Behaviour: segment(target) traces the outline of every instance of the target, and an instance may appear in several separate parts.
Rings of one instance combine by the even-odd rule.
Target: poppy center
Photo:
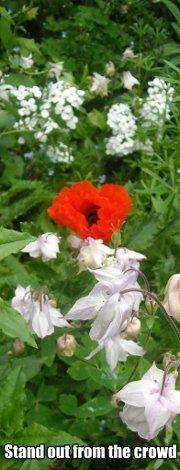
[[[89,226],[90,226],[97,223],[98,219],[98,212],[99,206],[95,205],[93,206],[91,206],[91,207],[86,214],[86,218],[88,222]]]

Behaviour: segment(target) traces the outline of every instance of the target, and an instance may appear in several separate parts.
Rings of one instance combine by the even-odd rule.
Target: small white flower
[[[133,59],[134,58],[138,56],[136,55],[135,55],[132,49],[133,48],[128,47],[124,50],[123,54],[123,58],[129,58]]]
[[[29,54],[29,56],[21,56],[20,59],[20,66],[25,69],[28,69],[32,67],[34,62],[32,56],[32,54]]]
[[[124,71],[122,75],[122,79],[124,87],[125,88],[128,90],[132,90],[133,86],[135,85],[139,85],[140,83],[131,73],[130,71]]]
[[[49,69],[49,77],[54,77],[58,80],[62,73],[63,69],[63,62],[59,62],[55,63],[51,62],[48,64],[50,68]]]
[[[102,240],[99,239],[99,240],[89,237],[83,241],[78,257],[79,262],[81,267],[84,268],[88,268],[86,267],[93,268],[97,268],[102,267],[102,266],[108,255],[112,255],[114,252],[114,250],[105,245]]]
[[[104,76],[100,74],[95,72],[93,75],[91,84],[89,88],[90,92],[100,96],[102,97],[106,97],[108,94],[108,84],[110,80]]]
[[[60,239],[54,234],[50,233],[46,233],[44,234],[39,236],[36,241],[30,243],[24,248],[21,251],[25,253],[29,253],[30,256],[34,258],[42,257],[43,262],[44,261],[49,261],[50,259],[54,259],[56,258],[58,253],[59,253],[59,243]]]
[[[41,98],[42,94],[41,90],[39,86],[33,86],[32,88],[32,92],[36,98]]]
[[[21,145],[24,145],[25,143],[25,139],[23,137],[19,137],[18,139],[18,143]]]

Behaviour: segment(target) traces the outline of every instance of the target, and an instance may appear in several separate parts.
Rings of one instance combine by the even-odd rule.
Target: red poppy
[[[122,186],[114,184],[105,184],[98,188],[94,187],[90,182],[85,180],[81,182],[73,184],[71,188],[64,187],[54,199],[53,198],[52,204],[47,211],[49,215],[57,224],[71,228],[77,234],[82,238],[85,238],[89,236],[96,239],[103,239],[104,242],[108,242],[113,234],[115,232],[120,228],[127,215],[130,211],[132,207],[132,201],[125,188]]]

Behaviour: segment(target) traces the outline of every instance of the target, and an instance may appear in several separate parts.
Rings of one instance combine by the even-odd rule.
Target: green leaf
[[[23,406],[25,398],[25,390],[24,392],[25,384],[25,377],[22,371],[21,367],[15,367],[12,371],[8,372],[8,376],[4,382],[0,394],[0,412],[1,426],[6,430],[7,434],[12,435],[16,431],[20,430],[23,424],[24,414],[23,410]]]
[[[59,396],[59,407],[61,411],[65,414],[72,416],[76,416],[77,414],[78,405],[77,403],[77,399],[75,395],[68,394],[64,394]]]
[[[0,113],[0,128],[2,129],[10,127],[14,122],[14,118],[11,114],[4,110],[1,110]]]
[[[64,446],[62,445],[85,444],[82,440],[76,436],[73,436],[66,432],[61,430],[58,431],[53,429],[49,429],[46,427],[37,423],[31,423],[31,425],[27,427],[22,436],[17,437],[10,442],[14,442],[18,445],[37,445],[43,442],[45,446],[52,445],[57,445]],[[6,440],[1,440],[1,444],[7,443],[7,437]]]
[[[152,221],[144,225],[143,227],[139,228],[138,232],[134,234],[133,238],[131,242],[131,249],[139,251],[137,250],[141,250],[140,251],[147,249],[154,240],[154,236],[156,235],[158,231],[158,227],[157,222],[152,220]]]
[[[13,44],[13,37],[11,29],[12,18],[5,8],[1,15],[0,22],[0,38],[3,45],[5,49],[11,48]]]
[[[15,310],[7,304],[4,300],[0,298],[0,329],[4,334],[13,338],[19,338],[23,341],[31,346],[36,348],[37,346],[35,341],[33,337],[30,333],[28,329],[28,326],[26,322],[22,316]]]
[[[42,361],[49,367],[51,366],[54,360],[56,353],[56,341],[52,334],[50,337],[44,338],[43,342],[41,344],[41,353]]]
[[[113,408],[108,397],[101,396],[93,398],[78,408],[77,418],[81,419],[88,418],[92,417],[103,416],[112,412]]]
[[[22,470],[40,470],[49,469],[49,461],[44,459],[42,461],[26,460],[20,468]]]
[[[175,18],[178,23],[180,23],[180,11],[178,7],[173,2],[169,0],[162,0],[162,1],[166,6]]]
[[[106,120],[104,115],[99,111],[95,109],[88,114],[88,118],[91,124],[96,127],[100,128],[102,131],[106,130],[107,125],[106,124]]]
[[[13,253],[17,253],[18,252],[22,249],[30,242],[35,240],[35,237],[34,237],[29,234],[6,229],[7,228],[0,227],[0,260],[1,260]]]

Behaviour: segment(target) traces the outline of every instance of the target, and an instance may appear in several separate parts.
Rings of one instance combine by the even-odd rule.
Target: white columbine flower
[[[21,251],[25,253],[29,253],[30,256],[34,258],[42,257],[43,262],[44,261],[49,261],[50,259],[54,259],[56,258],[58,253],[59,253],[59,243],[60,239],[55,234],[51,233],[46,233],[39,236],[36,241],[32,242],[31,242],[26,246]]]
[[[99,340],[99,345],[90,355],[86,357],[87,360],[91,359],[95,354],[104,348],[107,362],[108,363],[111,370],[112,372],[116,367],[118,362],[125,362],[127,358],[129,355],[138,356],[142,356],[145,352],[142,347],[138,345],[138,344],[131,340],[124,339],[120,334],[117,334],[111,338],[106,338],[106,337],[100,341]]]
[[[32,54],[29,54],[29,56],[21,56],[20,59],[20,66],[25,69],[28,69],[32,67],[34,62],[32,56]]]
[[[42,293],[36,294],[29,286],[26,289],[19,285],[16,289],[14,298],[12,300],[12,307],[18,311],[25,319],[28,322],[30,331],[35,332],[39,338],[43,338],[53,333],[54,331],[54,326],[60,327],[64,328],[69,326],[68,322],[65,319],[58,309],[54,307],[48,297]]]
[[[103,240],[99,239],[99,240],[89,237],[83,241],[78,257],[78,260],[82,268],[88,268],[86,267],[93,268],[98,268],[102,266],[108,255],[112,255],[114,252],[114,250],[110,248],[103,243]]]
[[[132,90],[132,89],[134,85],[138,85],[140,84],[138,80],[132,75],[130,71],[124,71],[122,75],[122,79],[124,87],[125,88],[128,90]]]
[[[177,375],[176,373],[170,374],[158,368],[153,364],[149,371],[144,374],[141,380],[132,382],[128,384],[116,394],[117,399],[122,400],[125,404],[125,406],[122,413],[120,413],[121,418],[132,431],[136,432],[144,439],[150,440],[156,437],[163,427],[171,423],[175,416],[180,413],[180,391],[175,391],[175,382]]]
[[[90,92],[100,96],[102,97],[106,97],[108,94],[108,84],[110,80],[104,76],[100,74],[95,72],[93,75],[91,84],[89,88]]]
[[[90,330],[90,335],[91,339],[99,341],[106,335],[106,337],[113,337],[120,329],[125,320],[131,317],[132,313],[134,314],[138,312],[140,303],[143,298],[142,294],[138,292],[134,292],[121,293],[124,289],[139,288],[137,281],[137,273],[131,272],[125,273],[124,275],[120,269],[110,268],[102,268],[91,271],[99,281],[92,290],[89,295],[77,300],[66,316],[67,319],[82,320],[80,321],[95,319]]]

